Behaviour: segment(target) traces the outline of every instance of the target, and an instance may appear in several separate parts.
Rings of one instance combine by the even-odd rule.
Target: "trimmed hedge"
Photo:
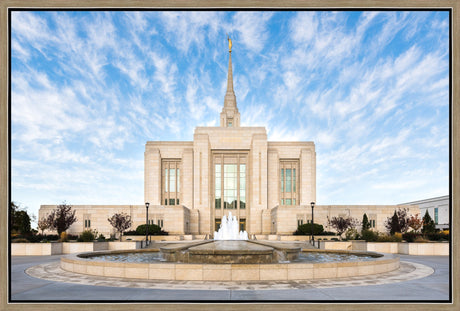
[[[12,240],[13,243],[15,239],[25,239],[31,243],[47,242],[52,241],[57,241],[61,238],[56,234],[45,235],[37,234],[38,235],[23,236],[19,235],[15,236]],[[68,234],[67,236],[68,240],[77,240],[78,236]]]
[[[151,235],[168,235],[168,232],[162,230],[159,226],[154,224],[150,224],[149,226],[148,224],[148,234]],[[145,235],[146,233],[146,225],[144,224],[138,226],[135,231],[128,231],[124,232],[124,234],[125,236],[130,235],[134,235],[138,236]]]
[[[294,233],[294,235],[311,235],[312,233],[312,224],[310,223],[305,224],[299,225],[297,229]],[[313,223],[313,235],[321,235],[324,231],[324,230],[323,226],[319,224]]]
[[[443,232],[437,232],[433,233],[427,233],[426,236],[430,241],[449,241],[449,234],[447,234]]]

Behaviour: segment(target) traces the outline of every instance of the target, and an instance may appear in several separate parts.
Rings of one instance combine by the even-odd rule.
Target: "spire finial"
[[[229,46],[229,59],[228,68],[227,89],[226,94],[224,100],[224,105],[223,109],[221,113],[221,126],[226,127],[239,127],[240,121],[240,115],[237,107],[236,98],[233,87],[232,59],[231,51],[232,47],[232,41],[227,33],[227,38]]]

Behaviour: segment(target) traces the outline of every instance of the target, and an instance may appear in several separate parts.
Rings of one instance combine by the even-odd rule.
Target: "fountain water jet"
[[[238,222],[236,216],[232,216],[230,211],[228,217],[224,214],[219,230],[214,232],[214,240],[248,240],[248,233],[245,231],[238,231]]]

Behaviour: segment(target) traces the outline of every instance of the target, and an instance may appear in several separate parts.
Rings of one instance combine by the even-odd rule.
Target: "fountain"
[[[245,231],[238,231],[238,222],[235,215],[232,218],[232,214],[230,211],[228,217],[225,214],[222,219],[222,222],[218,231],[214,231],[214,240],[248,240],[248,233]]]
[[[67,256],[61,258],[61,268],[67,271],[110,277],[140,278],[159,280],[200,281],[246,281],[307,280],[314,279],[358,276],[386,272],[399,268],[399,257],[387,254],[380,254],[369,252],[343,251],[306,249],[293,242],[265,241],[249,241],[247,231],[239,232],[237,218],[229,213],[228,217],[224,216],[219,230],[214,233],[214,240],[195,241],[174,243],[165,243],[157,249],[94,252]]]
[[[135,278],[170,281],[305,281],[316,279],[348,277],[368,275],[392,271],[399,268],[399,257],[391,254],[380,254],[369,252],[302,249],[292,243],[286,242],[262,241],[220,240],[216,241],[200,241],[173,243],[154,249],[115,251],[104,251],[69,255],[61,257],[61,269],[71,272],[107,277]]]

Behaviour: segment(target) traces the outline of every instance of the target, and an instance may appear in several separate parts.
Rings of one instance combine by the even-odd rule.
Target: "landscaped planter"
[[[140,249],[141,247],[141,242],[139,241],[132,241],[120,242],[115,241],[111,242],[108,242],[108,250],[129,250]]]
[[[320,241],[320,248],[322,249],[341,250],[351,250],[352,248],[352,243],[349,241],[341,241],[343,242],[335,241]]]
[[[62,254],[62,243],[11,243],[11,256],[36,256],[53,255]]]
[[[63,243],[59,242],[43,243],[11,243],[11,256],[39,256],[52,255],[69,254],[87,252],[109,250],[131,250],[140,248],[141,242],[131,241],[133,242],[67,242]]]
[[[320,245],[321,249],[342,250],[352,250],[369,251],[381,253],[389,253],[413,255],[429,255],[442,256],[449,255],[449,243],[445,242],[412,243],[402,242],[366,242],[362,241],[328,242],[321,241]]]
[[[285,236],[280,236],[280,241],[309,241],[311,238],[311,236],[299,235],[287,235]],[[314,237],[317,242],[318,240],[321,242],[323,242],[325,240],[330,240],[333,238],[338,238],[337,236],[333,235],[315,235]]]
[[[154,241],[176,241],[192,239],[195,237],[191,235],[151,235],[150,237],[149,235],[149,240]],[[127,236],[123,236],[122,240],[125,241],[129,240],[136,241],[140,241],[145,240],[145,235],[139,236],[141,235],[125,235]]]
[[[383,253],[398,253],[399,249],[398,248],[398,242],[368,242],[367,245],[367,250],[370,251],[378,252]]]
[[[399,251],[397,251],[401,254],[416,255],[449,255],[449,243],[445,242],[430,242],[426,243],[399,243]]]
[[[108,243],[110,242],[68,242],[64,243],[61,244],[63,244],[62,251],[63,254],[69,254],[83,252],[87,252],[103,250],[108,250]]]

